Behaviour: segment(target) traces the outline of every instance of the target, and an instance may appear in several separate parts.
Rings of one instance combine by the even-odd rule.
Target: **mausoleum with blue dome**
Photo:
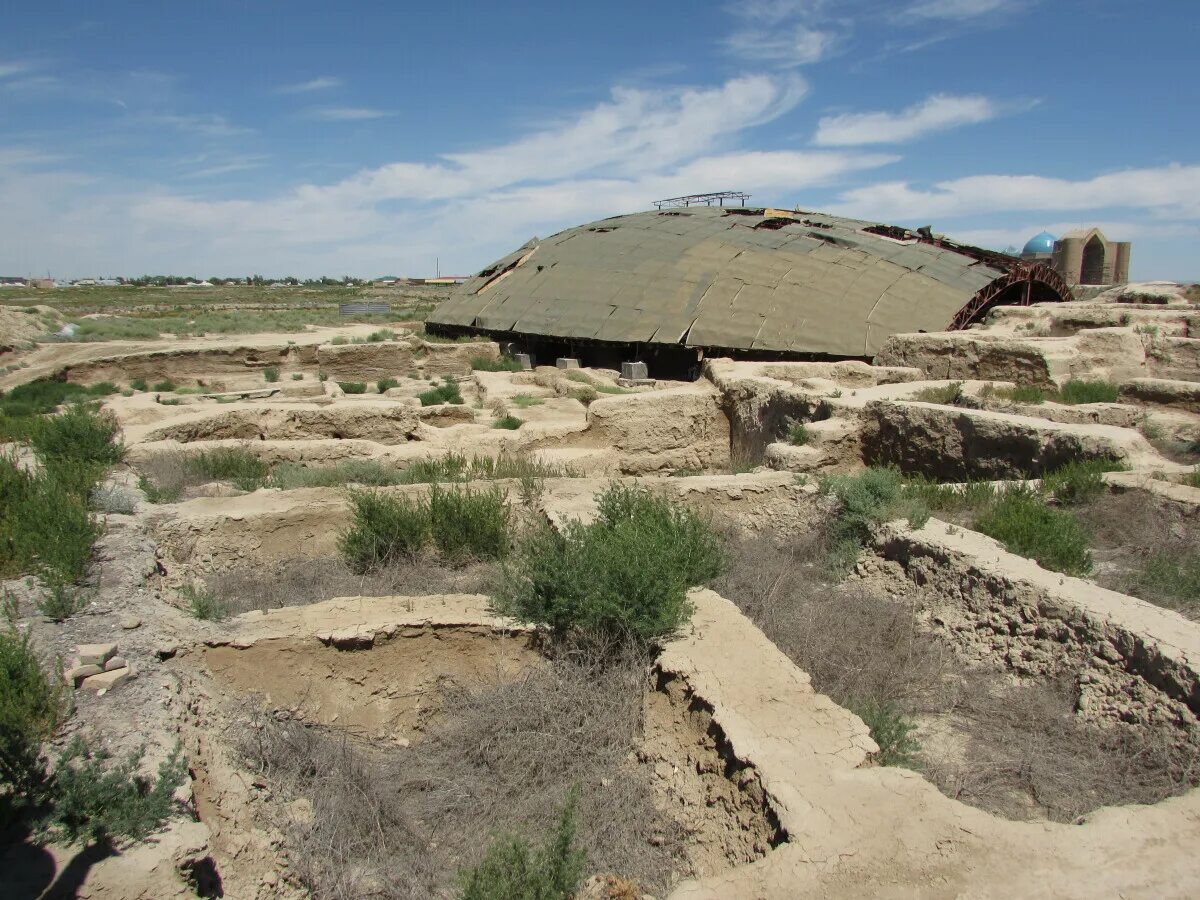
[[[1024,246],[1021,255],[1022,259],[1049,259],[1053,254],[1056,241],[1056,237],[1047,231],[1043,231],[1029,239]]]

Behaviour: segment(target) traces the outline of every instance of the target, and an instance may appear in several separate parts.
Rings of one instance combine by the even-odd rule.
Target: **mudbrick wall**
[[[899,579],[926,616],[932,629],[949,637],[967,659],[1002,664],[1021,677],[1070,677],[1079,686],[1079,714],[1098,723],[1117,721],[1133,724],[1165,724],[1179,727],[1183,740],[1200,741],[1200,627],[1172,611],[1040,568],[1030,560],[1010,554],[989,538],[931,519],[922,529],[911,531],[898,524],[881,527],[873,543],[877,556],[865,558],[859,565],[858,577],[886,582],[894,589]]]

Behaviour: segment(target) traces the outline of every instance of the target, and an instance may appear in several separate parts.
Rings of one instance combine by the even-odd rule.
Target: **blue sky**
[[[57,276],[175,272],[188,274],[409,275],[473,271],[528,239],[596,218],[642,209],[661,196],[725,189],[750,191],[753,203],[819,209],[914,226],[927,224],[960,240],[1002,248],[1040,232],[1098,223],[1113,239],[1133,240],[1133,278],[1200,279],[1200,81],[1193,72],[1200,4],[1189,0],[779,0],[489,4],[272,0],[98,3],[14,0],[0,18],[0,275],[51,272]]]

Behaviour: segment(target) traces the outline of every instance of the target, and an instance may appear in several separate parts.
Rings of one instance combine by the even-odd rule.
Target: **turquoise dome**
[[[1056,239],[1053,235],[1046,231],[1043,231],[1030,239],[1024,246],[1023,250],[1023,254],[1048,254],[1053,252]]]

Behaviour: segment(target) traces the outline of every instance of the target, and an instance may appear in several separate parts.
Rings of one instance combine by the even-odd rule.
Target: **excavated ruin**
[[[921,896],[1185,897],[1200,891],[1200,765],[1200,607],[1194,598],[1170,599],[1133,577],[1156,552],[1200,550],[1200,394],[1199,311],[1175,293],[1149,304],[1135,286],[1088,301],[993,309],[987,323],[960,331],[891,335],[870,363],[706,359],[699,380],[626,382],[609,369],[488,371],[500,356],[496,343],[433,344],[401,330],[395,341],[291,346],[245,338],[222,348],[112,352],[70,362],[64,376],[85,383],[148,377],[206,382],[193,394],[146,391],[107,399],[130,449],[113,483],[132,493],[161,456],[238,448],[271,468],[373,463],[392,473],[455,458],[521,459],[537,476],[462,475],[475,490],[499,489],[515,521],[559,527],[596,516],[596,497],[612,480],[642,485],[698,512],[729,540],[731,571],[712,587],[693,589],[691,624],[635,665],[622,688],[628,734],[588,790],[637,816],[614,819],[595,852],[632,869],[643,891],[674,898]],[[331,868],[307,858],[334,799],[283,766],[279,742],[311,754],[339,778],[386,770],[424,813],[388,824],[388,840],[434,828],[437,817],[411,798],[443,796],[428,769],[481,703],[505,701],[517,722],[524,689],[554,675],[556,662],[536,628],[501,617],[488,601],[500,568],[415,561],[389,581],[337,569],[339,534],[351,523],[350,478],[334,487],[280,487],[215,475],[176,497],[111,516],[98,553],[102,603],[54,637],[60,647],[116,637],[139,674],[103,695],[80,699],[80,728],[123,747],[143,733],[159,754],[180,738],[192,767],[188,817],[174,818],[157,843],[96,862],[86,876],[88,897],[301,897]],[[1087,459],[1106,464],[1092,505],[1077,508],[1094,537],[1094,569],[1083,575],[1053,571],[984,534],[964,500],[917,520],[874,523],[840,578],[820,567],[840,506],[824,478],[886,465],[950,492],[1001,491]],[[897,666],[879,648],[929,663],[913,718],[920,749],[903,765],[889,765],[873,711],[858,703],[835,670],[840,658]],[[988,796],[969,770],[995,760],[997,733],[969,720],[983,708],[1047,755],[1067,759],[1086,734],[1095,771],[1061,786],[1058,806],[1012,774]],[[343,890],[399,896],[382,852],[346,868]],[[412,892],[444,890],[431,860],[468,860],[471,850],[446,846],[447,857],[412,856]],[[240,592],[235,616],[210,622],[188,615],[190,597]],[[1071,403],[1070,382],[1111,383],[1112,399]],[[450,376],[463,402],[422,404],[421,396]],[[375,490],[420,501],[433,486],[393,481]],[[348,394],[337,383],[395,379],[382,393]],[[1016,713],[1042,706],[1059,703],[1041,724]],[[282,382],[264,385],[264,366],[279,366]],[[366,807],[393,810],[372,793]]]

